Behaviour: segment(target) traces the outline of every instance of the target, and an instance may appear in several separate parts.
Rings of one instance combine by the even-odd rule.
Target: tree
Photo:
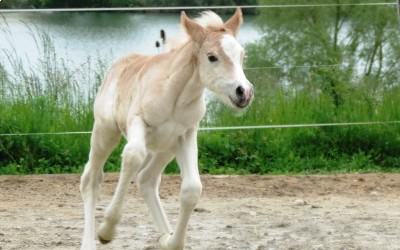
[[[332,7],[290,8],[278,9],[266,9],[262,11],[259,20],[259,25],[265,36],[257,43],[249,46],[249,65],[266,65],[282,67],[272,74],[276,82],[283,82],[297,93],[301,91],[321,92],[330,97],[334,106],[338,109],[354,88],[365,86],[368,93],[365,97],[375,101],[382,98],[382,91],[395,84],[399,85],[400,75],[398,69],[400,60],[400,54],[398,42],[400,28],[398,25],[395,8],[386,6],[338,6]],[[289,66],[296,65],[331,65],[340,63],[339,67],[309,68],[294,69]],[[312,2],[321,4],[332,3],[339,4],[347,1],[336,0],[326,1],[319,0]],[[311,1],[293,0],[287,4],[309,4]],[[268,1],[269,4],[281,3],[281,1]],[[366,1],[355,0],[350,3],[359,3]]]

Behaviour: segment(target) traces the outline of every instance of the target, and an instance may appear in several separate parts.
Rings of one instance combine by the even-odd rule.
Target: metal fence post
[[[398,0],[397,5],[397,9],[398,17],[399,27],[400,25],[400,0]]]

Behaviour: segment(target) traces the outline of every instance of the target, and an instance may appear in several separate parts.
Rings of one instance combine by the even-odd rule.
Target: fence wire
[[[375,2],[373,3],[343,3],[321,4],[279,4],[257,5],[236,5],[221,6],[217,5],[205,6],[176,6],[154,7],[117,7],[95,8],[51,8],[29,9],[0,9],[0,13],[32,12],[99,12],[126,11],[158,11],[181,10],[196,10],[219,9],[234,9],[238,7],[245,9],[254,9],[277,8],[299,8],[322,7],[352,6],[395,6],[399,4],[396,2]]]
[[[328,127],[334,127],[355,126],[378,125],[391,125],[400,124],[400,121],[375,121],[371,122],[354,122],[332,123],[324,123],[302,124],[292,124],[270,125],[266,125],[244,126],[234,126],[212,127],[202,127],[198,130],[202,132],[219,131],[245,130],[264,129],[277,129],[300,128],[305,128]],[[80,135],[91,134],[91,131],[66,131],[62,132],[49,132],[27,133],[6,133],[0,134],[0,137],[23,136],[43,136],[66,135]]]

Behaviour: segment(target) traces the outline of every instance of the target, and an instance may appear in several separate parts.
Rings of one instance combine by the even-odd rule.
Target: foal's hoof
[[[114,229],[111,228],[106,226],[105,224],[102,224],[99,229],[97,235],[99,240],[101,244],[106,244],[112,241],[114,237],[115,233]]]
[[[112,240],[113,239],[108,240],[104,239],[99,235],[98,234],[98,238],[101,244],[107,244],[111,242]]]
[[[172,249],[168,246],[170,245],[169,243],[172,236],[171,234],[166,234],[162,235],[159,239],[159,242],[161,249],[165,250],[169,250]]]
[[[181,247],[180,245],[178,246],[172,242],[172,234],[164,234],[159,238],[159,242],[161,249],[166,250],[183,250],[183,244]]]

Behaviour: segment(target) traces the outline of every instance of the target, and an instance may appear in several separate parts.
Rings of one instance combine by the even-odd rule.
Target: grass
[[[204,132],[199,134],[199,155],[201,172],[212,174],[298,174],[362,172],[398,172],[400,168],[400,125],[385,125],[312,128],[277,129],[215,132]],[[35,33],[38,50],[43,53],[34,68],[27,67],[14,51],[3,51],[0,55],[0,133],[48,132],[69,131],[90,131],[93,123],[92,105],[95,93],[108,66],[104,58],[93,60],[89,58],[85,64],[75,68],[67,64],[66,60],[58,57],[50,37],[44,33]],[[247,72],[249,79],[256,84],[256,98],[252,106],[246,113],[238,115],[214,101],[210,101],[208,115],[202,122],[202,126],[227,126],[244,125],[374,121],[400,120],[400,88],[395,86],[391,88],[373,92],[369,86],[373,83],[379,84],[379,79],[357,79],[352,82],[346,82],[341,90],[341,104],[336,106],[329,91],[321,91],[320,84],[327,77],[343,74],[347,69],[339,68],[333,69],[309,69],[305,72],[294,69],[285,77],[310,77],[311,84],[303,88],[283,86],[280,82],[283,73],[275,69],[252,71]],[[89,149],[89,135],[57,135],[55,136],[30,136],[0,137],[0,174],[65,173],[80,173],[86,161]],[[119,171],[122,143],[114,152],[105,166],[106,171]],[[167,169],[167,173],[178,173],[178,166],[173,161]]]

